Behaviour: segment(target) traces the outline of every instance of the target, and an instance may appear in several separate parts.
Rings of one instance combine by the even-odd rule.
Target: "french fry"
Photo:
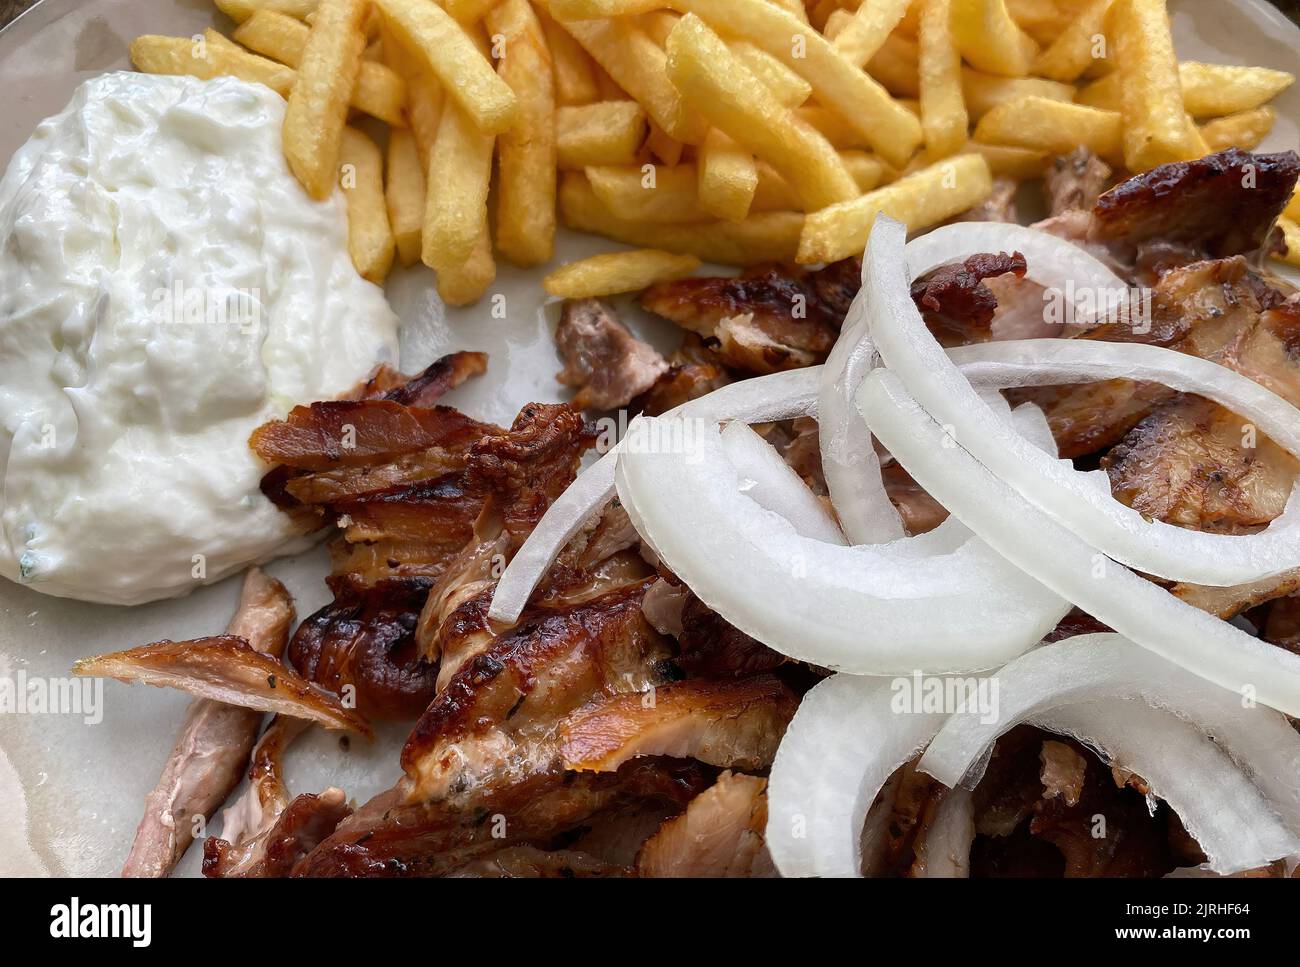
[[[680,18],[677,13],[664,9],[659,9],[642,14],[637,18],[642,29],[655,43],[661,47],[665,46],[669,34]]]
[[[1289,264],[1300,267],[1300,225],[1288,217],[1284,216],[1278,219],[1278,227],[1281,231],[1283,244],[1285,251],[1276,257]]]
[[[157,74],[186,75],[207,79],[223,76],[233,76],[250,82],[263,84],[283,96],[287,96],[295,81],[296,73],[293,69],[242,50],[221,47],[205,39],[201,43],[190,38],[143,35],[133,40],[129,47],[131,61],[140,71]]]
[[[689,164],[673,166],[593,166],[586,168],[586,176],[591,189],[605,207],[630,221],[657,223],[688,223],[706,220],[711,217],[702,206],[698,183],[698,167]]]
[[[610,212],[593,192],[585,177],[577,172],[565,174],[561,182],[559,197],[561,214],[569,228],[604,236],[627,244],[693,255],[705,261],[742,266],[771,261],[790,261],[795,253],[805,216],[794,212],[769,212],[752,215],[740,222],[716,221],[677,225],[633,221]]]
[[[912,0],[869,0],[860,4],[854,14],[837,26],[833,40],[835,48],[855,66],[865,67],[876,54],[904,17]]]
[[[664,164],[671,166],[679,163],[685,151],[685,145],[665,133],[654,121],[649,120],[649,132],[643,146],[643,152],[658,159]]]
[[[697,184],[700,206],[713,217],[737,221],[747,216],[754,199],[758,182],[757,166],[754,156],[725,134],[715,129],[710,132],[698,154],[698,175]]]
[[[1119,113],[1035,96],[1029,96],[999,104],[981,118],[974,132],[974,140],[981,143],[1011,145],[1054,154],[1067,154],[1082,144],[1104,158],[1118,161],[1122,156],[1122,121]]]
[[[496,7],[500,0],[439,0],[444,10],[454,19],[463,26],[471,26],[484,19],[489,12]]]
[[[962,89],[966,106],[972,120],[977,121],[990,110],[1001,103],[1032,95],[1072,103],[1076,90],[1073,85],[1034,77],[1020,78],[1006,78],[965,68],[962,71]]]
[[[308,26],[291,17],[271,11],[257,10],[233,32],[233,39],[254,51],[296,68],[301,61],[309,33]],[[356,85],[349,100],[352,106],[395,126],[404,126],[405,83],[396,72],[381,64],[363,60]]]
[[[837,51],[826,39],[788,11],[764,0],[669,0],[672,7],[683,13],[692,13],[732,36],[752,42],[780,60],[809,81],[819,101],[859,130],[877,154],[896,167],[906,163],[922,140],[921,127],[916,118],[890,97],[883,87]]]
[[[1006,6],[1012,18],[1023,30],[1040,43],[1048,43],[1066,29],[1077,10],[1080,0],[1006,0]]]
[[[951,29],[954,40],[962,57],[973,66],[988,73],[1012,77],[1024,77],[1038,54],[1038,44],[1019,27],[1008,11],[1005,0],[951,0]]]
[[[589,104],[601,99],[593,63],[576,39],[553,20],[543,5],[537,4],[534,11],[542,25],[548,47],[552,56],[554,80],[557,104],[565,106]]]
[[[688,107],[667,77],[665,52],[638,26],[629,19],[561,21],[562,25],[621,88],[631,94],[666,134],[683,143],[700,144],[706,135],[708,127],[703,118]]]
[[[814,105],[806,105],[797,109],[794,113],[798,121],[815,129],[837,149],[864,149],[869,147],[869,143],[857,128],[848,124],[838,115],[822,107]]]
[[[487,29],[504,41],[498,72],[515,92],[520,108],[515,126],[499,136],[496,224],[496,245],[501,255],[518,266],[530,266],[551,260],[556,229],[557,154],[554,115],[555,111],[552,64],[541,25],[527,0],[504,0],[486,14]]]
[[[1274,126],[1277,114],[1272,107],[1265,106],[1209,121],[1199,129],[1209,152],[1217,152],[1233,146],[1248,151],[1258,147]]]
[[[1194,125],[1188,123],[1183,102],[1179,72],[1164,0],[1116,0],[1108,15],[1108,33],[1112,35],[1121,87],[1121,106],[1125,165],[1131,171],[1140,172],[1161,164],[1200,157],[1203,152]]]
[[[1033,73],[1061,82],[1074,82],[1105,53],[1103,29],[1106,17],[1113,0],[1087,0],[1077,16],[1036,59],[1032,68]]]
[[[889,36],[883,45],[866,66],[867,72],[881,83],[889,92],[898,97],[919,98],[920,87],[919,74],[919,48],[917,42],[901,37],[896,33]],[[918,0],[916,9],[921,7]]]
[[[486,205],[491,174],[494,136],[482,133],[459,104],[447,103],[444,108],[438,132],[430,155],[422,246],[422,261],[436,270],[459,266],[469,260],[481,233],[481,224],[486,218]]]
[[[1194,117],[1214,117],[1244,112],[1262,106],[1292,85],[1295,79],[1294,74],[1265,68],[1207,64],[1196,62],[1185,62],[1179,65],[1179,75],[1185,110]]]
[[[992,190],[992,176],[987,162],[978,154],[964,154],[946,159],[857,198],[808,215],[800,238],[796,262],[807,264],[836,261],[863,252],[876,214],[883,212],[905,223],[911,231],[920,231],[961,213],[988,197]]]
[[[969,142],[960,153],[977,153],[983,156],[994,177],[1008,177],[1020,180],[1028,180],[1042,177],[1046,170],[1050,156],[1046,152],[1020,147]]]
[[[548,0],[552,14],[558,21],[588,20],[642,14],[660,9],[666,5],[660,0]]]
[[[420,261],[422,228],[424,220],[426,197],[425,170],[414,135],[407,129],[396,129],[389,132],[386,168],[385,197],[389,219],[399,259],[405,267]]]
[[[241,23],[260,10],[275,12],[303,20],[314,14],[321,0],[215,0],[216,7],[237,23]]]
[[[969,120],[963,97],[959,55],[950,28],[951,0],[918,0],[922,4],[919,41],[919,61],[921,120],[927,153],[932,158],[940,158],[956,152],[966,142]]]
[[[424,0],[373,0],[383,15],[385,24],[400,43],[419,55],[423,66],[441,81],[445,90],[483,134],[497,134],[506,130],[514,123],[518,110],[517,100],[512,90],[495,72],[491,64],[462,26],[435,3]]]
[[[596,298],[643,290],[659,282],[676,280],[690,275],[700,267],[701,261],[693,255],[681,255],[654,249],[642,249],[631,251],[600,254],[564,265],[547,275],[542,282],[544,290],[553,297],[572,299]]]
[[[440,122],[445,97],[440,83],[424,65],[423,60],[401,43],[379,16],[380,30],[385,60],[388,66],[403,79],[406,86],[406,119],[415,139],[422,165],[427,172],[428,161]]]
[[[1209,118],[1248,111],[1263,105],[1294,83],[1294,75],[1265,68],[1215,64],[1187,61],[1179,64],[1179,75],[1185,112],[1193,117]],[[1110,110],[1121,110],[1122,75],[1115,71],[1081,89],[1076,97],[1079,103]]]
[[[724,133],[772,165],[796,186],[810,211],[857,195],[855,185],[828,141],[811,129],[797,123],[788,109],[732,55],[725,43],[694,14],[688,14],[679,23],[668,40],[668,75],[685,100]]]
[[[785,179],[766,163],[757,163],[758,182],[751,208],[751,212],[798,210],[800,205],[798,195]],[[854,178],[860,192],[865,193],[877,187],[885,179],[886,171],[885,165],[878,159],[862,151],[849,150],[840,153],[841,159]]]
[[[361,55],[366,43],[363,24],[368,6],[365,0],[323,0],[316,13],[298,68],[298,76],[288,97],[283,128],[283,148],[290,168],[311,197],[324,200],[332,192],[337,175],[340,147],[352,93],[361,69]]]
[[[386,206],[383,181],[383,161],[379,149],[369,137],[352,127],[344,127],[340,145],[341,185],[347,205],[349,233],[349,253],[358,272],[363,278],[381,285],[391,269],[394,257],[395,244]]]
[[[647,117],[643,108],[634,101],[606,101],[586,105],[557,108],[555,120],[558,162],[561,168],[579,169],[594,165],[629,165],[634,163],[647,134]]]
[[[786,107],[796,107],[808,100],[812,92],[811,85],[782,62],[761,49],[746,41],[736,41],[729,45],[736,58],[772,91],[779,103]]]
[[[439,295],[446,304],[452,306],[464,306],[478,301],[485,293],[496,277],[496,267],[492,252],[491,240],[485,214],[470,259],[458,265],[437,268],[437,283]]]

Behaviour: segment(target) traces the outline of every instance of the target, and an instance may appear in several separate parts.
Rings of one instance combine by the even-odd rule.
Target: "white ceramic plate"
[[[155,783],[189,698],[169,691],[109,682],[104,685],[102,722],[91,725],[72,715],[0,715],[0,874],[113,875],[120,869],[140,815],[143,797]],[[0,33],[0,85],[6,109],[0,116],[0,164],[6,162],[42,119],[61,110],[79,83],[104,71],[128,68],[127,43],[140,33],[191,34],[213,25],[229,27],[206,0],[45,0]],[[447,399],[477,418],[508,424],[524,402],[564,398],[553,376],[560,366],[551,339],[553,316],[543,306],[540,272],[502,268],[492,291],[505,297],[506,319],[491,319],[485,303],[468,309],[445,310],[433,292],[431,273],[419,267],[396,273],[387,288],[390,300],[403,321],[403,368],[413,372],[445,352],[466,348],[490,353],[489,372]],[[232,579],[182,598],[129,609],[53,599],[0,580],[0,677],[66,677],[75,658],[164,638],[180,639],[220,632],[235,602],[237,584]],[[1170,0],[1180,57],[1268,66],[1300,73],[1300,30],[1262,0]],[[317,731],[294,747],[286,763],[290,789],[303,793],[336,784],[360,801],[391,785],[398,774],[396,751],[406,729],[398,727],[371,744],[354,739],[345,750],[331,735]],[[325,555],[319,551],[270,566],[294,595],[301,618],[327,603]],[[1300,88],[1292,88],[1275,102],[1281,119],[1261,151],[1299,147]],[[613,247],[601,239],[561,234],[557,261],[566,261]],[[633,327],[666,351],[678,341],[670,327],[634,316]],[[197,873],[199,850],[191,849],[178,872]]]

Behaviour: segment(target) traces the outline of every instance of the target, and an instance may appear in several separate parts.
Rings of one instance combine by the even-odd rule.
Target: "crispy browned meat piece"
[[[681,632],[678,638],[680,653],[676,663],[688,674],[710,678],[736,678],[772,670],[784,664],[788,659],[737,629],[692,594],[681,609]]]
[[[1028,726],[1018,726],[998,740],[986,774],[974,791],[977,836],[971,852],[971,876],[1021,877],[1026,876],[1096,877],[1101,876],[1159,877],[1185,862],[1172,845],[1178,825],[1169,807],[1161,803],[1153,817],[1143,794],[1125,780],[1119,783],[1091,751],[1071,739],[1057,738]],[[1081,781],[1076,774],[1077,762],[1070,767],[1069,781],[1045,787],[1045,762],[1064,758],[1061,752],[1044,752],[1044,742],[1065,747],[1086,766]],[[1097,814],[1106,817],[1104,829],[1095,823]],[[1049,790],[1062,794],[1048,797]]]
[[[678,349],[668,357],[669,368],[650,389],[632,401],[630,410],[652,416],[662,414],[684,403],[714,391],[731,382],[732,378],[713,352],[706,346],[702,337],[696,333],[686,332]]]
[[[1111,628],[1075,607],[1062,619],[1054,629],[1045,636],[1044,641],[1053,642],[1081,635],[1111,632]]]
[[[387,390],[381,398],[403,405],[413,407],[430,407],[440,398],[472,377],[481,375],[486,371],[488,359],[486,352],[457,352],[442,357],[436,360],[422,372]]]
[[[282,877],[290,875],[296,865],[331,835],[351,812],[342,789],[330,788],[319,794],[298,795],[282,811],[254,848],[246,851],[232,846],[224,839],[210,838],[204,844],[203,874],[209,877]]]
[[[254,431],[249,444],[265,462],[308,470],[329,470],[347,466],[360,466],[389,460],[432,448],[455,448],[480,439],[486,431],[486,426],[449,407],[418,408],[384,400],[330,401],[295,407],[284,421],[271,421]]]
[[[528,843],[546,848],[562,845],[571,833],[634,804],[657,804],[670,811],[678,811],[710,784],[712,773],[696,763],[673,760],[636,759],[615,773],[572,773],[550,770],[526,773],[515,782],[493,790],[491,795],[431,801],[409,800],[402,786],[373,799],[341,824],[335,832],[294,868],[294,876],[442,876],[507,847]]]
[[[619,322],[610,308],[595,298],[565,301],[555,336],[556,344],[565,365],[556,378],[561,384],[578,390],[572,403],[576,408],[604,411],[624,407],[634,398],[650,389],[668,369],[668,364],[653,347],[637,339]]]
[[[998,177],[993,180],[992,192],[985,200],[953,219],[954,222],[980,222],[1017,223],[1019,220],[1015,198],[1020,183],[1013,179]]]
[[[1048,198],[1050,215],[1055,216],[1070,210],[1091,210],[1111,178],[1112,169],[1093,152],[1081,146],[1070,154],[1054,158],[1045,176],[1045,191]]]
[[[1230,365],[1263,382],[1262,366],[1252,362],[1265,356],[1264,346],[1247,353],[1241,334],[1254,332],[1262,311],[1280,302],[1280,295],[1250,271],[1244,258],[1200,262],[1168,272],[1154,288],[1151,300],[1149,326],[1134,327],[1129,321],[1104,324],[1091,329],[1078,338],[1160,345]],[[1158,406],[1176,397],[1175,392],[1157,384],[1112,380],[1079,385],[1015,391],[1009,395],[1014,402],[1031,401],[1043,407],[1062,457],[1077,458],[1112,446]]]
[[[245,639],[226,635],[182,641],[166,640],[123,651],[80,660],[74,665],[75,674],[112,677],[125,682],[175,687],[190,694],[263,713],[268,712],[299,717],[326,727],[371,734],[370,726],[359,713],[343,706],[337,697],[318,688],[275,658],[253,649]]]
[[[1282,513],[1300,467],[1297,461],[1270,440],[1260,439],[1255,447],[1242,446],[1247,432],[1242,420],[1221,406],[1200,398],[1184,396],[1164,405],[1140,422],[1101,462],[1109,474],[1113,495],[1147,517],[1203,531],[1249,534]]]
[[[1169,591],[1187,603],[1226,620],[1237,616],[1252,608],[1282,596],[1293,594],[1300,589],[1300,568],[1276,576],[1245,584],[1226,587],[1219,587],[1180,583],[1172,586]]]
[[[567,849],[548,851],[524,844],[505,848],[476,859],[449,872],[447,876],[451,878],[526,878],[530,879],[557,878],[565,879],[599,877],[626,877],[633,873],[629,868],[612,864],[585,852]]]
[[[637,858],[638,873],[645,877],[754,877],[775,876],[775,869],[765,843],[764,834],[767,818],[766,779],[727,771],[721,774],[715,784],[691,801],[684,813],[667,821],[643,845]]]
[[[156,786],[146,797],[144,814],[122,872],[123,877],[163,877],[169,874],[192,841],[192,817],[209,818],[237,784],[262,719],[260,712],[201,697],[193,702]],[[284,648],[294,616],[293,603],[283,585],[255,567],[246,574],[237,611],[226,631],[249,642],[252,647],[278,659]]]
[[[949,516],[948,511],[925,491],[899,463],[891,461],[882,468],[882,475],[887,495],[902,519],[908,534],[914,536],[933,530]]]
[[[1081,796],[1088,763],[1075,749],[1066,743],[1054,740],[1045,740],[1040,751],[1041,769],[1040,777],[1044,790],[1044,799],[1062,798],[1067,806],[1076,806]]]
[[[1211,256],[1222,257],[1250,252],[1262,248],[1276,219],[1292,197],[1300,171],[1300,158],[1293,152],[1273,154],[1253,154],[1232,148],[1199,160],[1163,165],[1123,182],[1101,196],[1093,208],[1097,238],[1136,245],[1152,239],[1186,244]]]
[[[755,375],[810,365],[823,360],[836,340],[842,320],[860,284],[860,262],[847,259],[819,270],[792,269],[784,266],[762,266],[735,278],[694,278],[656,284],[642,294],[642,306],[703,337],[718,341],[715,351],[723,364]]]
[[[760,675],[732,681],[687,680],[659,686],[648,704],[642,695],[625,693],[601,699],[568,715],[558,726],[560,750],[566,768],[580,771],[613,771],[633,757],[663,755],[694,759],[720,767],[754,770],[768,767],[798,703],[796,695],[774,676]]]
[[[1268,641],[1296,654],[1300,654],[1300,597],[1291,595],[1278,598],[1269,607],[1262,635]]]
[[[413,718],[419,715],[433,697],[437,668],[420,657],[415,640],[416,621],[430,589],[429,579],[389,579],[367,586],[344,574],[328,579],[335,600],[303,621],[293,636],[287,658],[304,677],[337,694],[352,694],[357,710],[371,718]]]
[[[941,267],[915,282],[911,288],[911,295],[931,331],[942,344],[951,345],[988,340],[998,300],[983,280],[1010,274],[1023,278],[1027,267],[1024,257],[1018,253],[977,254],[960,263]]]

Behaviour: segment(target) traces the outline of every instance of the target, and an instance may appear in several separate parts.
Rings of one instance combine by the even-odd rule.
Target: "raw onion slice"
[[[801,536],[789,521],[762,507],[742,492],[740,476],[725,455],[716,422],[644,416],[631,425],[616,469],[617,492],[637,531],[653,546],[664,562],[706,605],[746,633],[787,656],[855,674],[905,675],[920,667],[938,672],[993,668],[1032,647],[1069,609],[1062,600],[968,535],[950,553],[918,554],[910,539],[883,545],[839,546]],[[932,538],[928,545],[943,548],[947,535]]]
[[[976,835],[973,796],[964,788],[955,788],[948,791],[917,846],[917,861],[913,868],[912,876],[919,878],[964,878],[970,875],[970,851]]]
[[[588,468],[557,498],[514,556],[500,578],[488,613],[491,620],[512,624],[517,621],[532,594],[565,545],[602,511],[614,494],[614,470],[623,441],[619,442]],[[779,373],[734,383],[671,410],[667,415],[680,414],[706,420],[743,420],[747,422],[767,422],[814,414],[820,374],[820,367]]]
[[[1180,601],[1161,588],[1113,562],[1002,483],[963,448],[952,445],[947,433],[905,391],[898,377],[885,370],[875,370],[865,382],[857,402],[872,429],[920,485],[1002,557],[1127,638],[1203,678],[1293,716],[1300,715],[1300,657],[1251,637],[1233,626]],[[1096,492],[1094,480],[1087,483]]]
[[[1165,579],[1220,586],[1247,583],[1300,566],[1300,526],[1276,527],[1254,535],[1242,536],[1204,533],[1145,519],[1142,515],[1083,482],[1074,471],[1031,446],[994,414],[928,331],[910,296],[904,253],[905,227],[884,215],[877,219],[865,256],[877,285],[868,302],[872,337],[887,367],[935,420],[946,427],[964,449],[1033,504],[1105,554],[1129,566]]]
[[[1159,346],[1065,339],[1030,339],[965,346],[947,350],[947,355],[976,390],[1021,388],[1120,379],[1160,383],[1169,388],[1206,397],[1255,425],[1259,431],[1292,454],[1300,454],[1300,409],[1250,378],[1211,361]]]
[[[840,335],[824,367],[818,406],[823,473],[841,525],[853,543],[883,543],[904,536],[902,524],[881,483],[878,458],[868,431],[856,414],[853,399],[867,373],[874,367],[877,353],[870,336],[867,303],[879,285],[869,259],[863,265],[863,284],[846,315]],[[1123,281],[1101,262],[1074,244],[1049,234],[1020,226],[984,223],[965,223],[940,228],[906,245],[909,282],[945,264],[986,252],[1019,251],[1027,257],[1026,278],[1043,286],[1064,291],[1075,285],[1081,293],[1104,291],[1113,293],[1115,300],[1122,301],[1126,290]]]
[[[1300,737],[1283,715],[1261,705],[1245,706],[1239,697],[1221,689],[1207,689],[1201,679],[1115,634],[1095,634],[1075,637],[1035,649],[999,669],[999,714],[995,723],[972,716],[955,716],[942,727],[917,766],[946,785],[973,788],[981,776],[996,737],[1023,721],[1060,706],[1111,699],[1137,699],[1187,720],[1213,739],[1251,779],[1290,828],[1300,833]]]
[[[839,674],[819,683],[805,695],[782,740],[771,769],[768,790],[769,815],[765,840],[782,876],[860,877],[862,862],[861,836],[869,808],[891,775],[924,747],[946,718],[942,713],[896,713],[891,707],[891,681]]]
[[[1211,870],[1224,874],[1255,868],[1300,853],[1300,837],[1287,828],[1259,791],[1218,746],[1194,727],[1173,715],[1139,701],[1113,700],[1056,708],[1033,716],[1030,723],[1054,733],[1069,735],[1098,751],[1112,762],[1142,777],[1153,795],[1166,801],[1204,852]]]
[[[847,542],[824,506],[794,470],[769,443],[742,421],[737,420],[730,423],[721,433],[723,452],[741,476],[741,491],[762,507],[776,513],[791,523],[797,533],[808,538],[842,546]]]

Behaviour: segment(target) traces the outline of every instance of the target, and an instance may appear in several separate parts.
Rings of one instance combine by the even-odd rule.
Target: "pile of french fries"
[[[312,198],[327,198],[338,184],[347,196],[351,255],[361,275],[381,284],[395,262],[433,267],[442,299],[458,306],[479,300],[495,279],[497,257],[523,267],[550,262],[558,223],[645,249],[558,270],[544,284],[557,297],[629,291],[694,270],[698,259],[741,266],[775,260],[820,264],[860,253],[875,215],[884,211],[920,232],[985,200],[995,177],[1039,178],[1051,158],[1083,145],[1128,172],[1262,142],[1276,119],[1269,102],[1295,80],[1282,70],[1176,61],[1165,0],[463,0],[214,0],[237,25],[229,39],[213,30],[193,38],[142,36],[131,45],[132,60],[143,71],[211,77],[230,75],[265,84],[287,98],[283,145],[289,167]],[[1288,259],[1300,264],[1299,197],[1282,223]]]

